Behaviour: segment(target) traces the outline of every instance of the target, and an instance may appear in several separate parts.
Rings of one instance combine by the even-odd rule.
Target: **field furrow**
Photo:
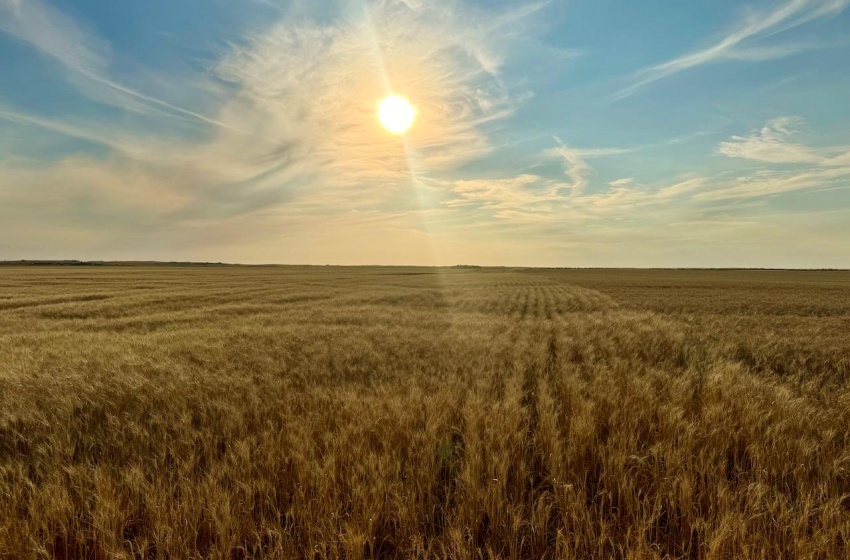
[[[850,338],[850,277],[826,273],[799,279],[800,292],[772,299],[770,283],[685,272],[659,280],[655,271],[542,271],[511,269],[334,268],[330,267],[106,268],[97,270],[0,268],[0,558],[698,558],[844,558],[850,551]],[[777,291],[788,294],[788,281],[777,282]]]

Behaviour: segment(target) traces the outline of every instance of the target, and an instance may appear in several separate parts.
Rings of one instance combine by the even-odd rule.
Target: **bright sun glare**
[[[415,119],[416,111],[412,104],[404,96],[394,95],[390,95],[382,100],[378,107],[378,114],[381,124],[389,131],[395,134],[403,134],[411,127]]]

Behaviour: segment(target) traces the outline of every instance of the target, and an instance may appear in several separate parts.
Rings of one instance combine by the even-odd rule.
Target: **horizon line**
[[[458,264],[448,265],[400,264],[347,264],[261,263],[253,264],[216,261],[170,261],[148,260],[88,260],[66,259],[19,259],[17,260],[0,260],[0,266],[53,266],[57,267],[70,266],[140,266],[227,267],[306,267],[371,268],[431,268],[484,269],[501,269],[510,268],[514,269],[567,270],[684,270],[707,271],[825,271],[850,272],[850,268],[830,267],[748,267],[742,266],[708,267],[668,266],[627,266],[623,267],[611,266],[543,266]]]

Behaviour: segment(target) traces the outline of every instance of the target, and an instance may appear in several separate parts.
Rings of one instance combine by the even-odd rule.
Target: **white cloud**
[[[636,208],[650,206],[669,205],[675,198],[680,202],[686,196],[707,186],[708,178],[695,176],[671,184],[653,188],[649,188],[641,185],[627,184],[612,185],[611,189],[578,198],[572,201],[574,206],[585,210],[589,218],[609,217],[615,215],[627,217],[633,214]]]
[[[192,96],[162,95],[167,75],[145,80],[122,69],[121,81],[116,80],[110,46],[84,25],[40,0],[0,0],[0,30],[26,43],[63,68],[69,81],[89,98],[134,112],[111,120],[112,111],[84,119],[73,115],[46,117],[0,105],[7,145],[16,153],[0,162],[0,253],[31,247],[72,252],[84,246],[102,252],[74,257],[207,258],[212,260],[332,262],[429,262],[428,226],[458,260],[472,262],[483,252],[500,260],[546,244],[551,264],[560,264],[567,238],[607,252],[625,237],[636,248],[644,224],[697,224],[718,229],[737,223],[731,218],[689,220],[693,213],[722,201],[740,208],[742,201],[793,190],[841,186],[850,175],[850,148],[805,146],[795,135],[802,122],[791,118],[776,119],[748,135],[736,136],[717,146],[719,154],[764,164],[793,163],[810,169],[793,171],[758,170],[737,181],[692,175],[647,184],[638,176],[594,185],[596,159],[630,152],[619,148],[581,149],[561,141],[528,163],[533,171],[500,178],[475,177],[473,161],[492,153],[491,135],[532,93],[508,86],[504,74],[540,53],[526,44],[546,3],[532,3],[497,15],[450,0],[381,0],[360,4],[369,10],[334,13],[334,17],[311,17],[312,11],[334,11],[330,3],[297,2],[287,6],[281,20],[231,45],[206,78],[180,77],[175,88],[208,92],[206,109],[187,108],[168,100]],[[789,13],[712,57],[764,59],[792,52],[787,48],[750,44],[805,20],[828,15],[827,4],[800,0]],[[408,95],[419,108],[419,122],[405,139],[390,136],[376,126],[375,105],[389,90]],[[81,154],[54,159],[19,157],[27,144],[23,129],[52,141],[58,134],[101,145],[97,156]],[[708,55],[668,67],[670,73],[712,60]],[[191,120],[193,135],[175,135],[170,128],[178,118],[181,127]],[[663,249],[664,234],[643,232]],[[563,166],[563,173],[545,176],[553,161]],[[456,180],[459,167],[469,179]],[[563,55],[538,61],[543,66]],[[752,232],[758,220],[745,222]],[[214,253],[235,246],[231,253]]]
[[[455,197],[444,204],[449,208],[472,208],[489,213],[495,218],[516,223],[533,224],[557,223],[566,220],[576,223],[615,217],[630,217],[638,207],[664,205],[700,190],[708,184],[707,178],[695,176],[656,188],[649,188],[638,184],[636,178],[624,178],[609,183],[611,189],[590,194],[585,192],[595,172],[586,159],[629,153],[632,150],[615,148],[591,149],[570,148],[557,138],[558,146],[543,153],[548,157],[556,156],[564,160],[566,180],[550,178],[528,173],[506,178],[455,181],[452,190]]]
[[[69,80],[93,99],[143,113],[142,128],[135,129],[128,121],[110,122],[108,115],[82,121],[71,116],[45,118],[0,105],[0,119],[34,131],[41,130],[97,143],[108,149],[105,156],[71,156],[59,161],[6,160],[0,170],[0,204],[5,210],[2,231],[24,232],[49,226],[63,232],[75,228],[110,232],[115,241],[155,227],[165,231],[208,231],[212,239],[219,224],[250,218],[241,236],[261,236],[297,225],[331,229],[368,216],[369,227],[392,223],[400,215],[409,227],[411,211],[420,207],[415,192],[464,163],[490,152],[488,128],[511,114],[529,93],[504,86],[499,69],[517,50],[515,43],[542,5],[534,4],[506,13],[471,13],[455,1],[423,2],[381,0],[371,3],[369,11],[316,19],[310,18],[311,3],[298,18],[282,17],[280,22],[239,42],[213,67],[214,77],[229,83],[214,94],[221,101],[209,116],[183,108],[117,83],[110,76],[110,47],[79,22],[44,3],[0,1],[0,30],[26,42],[67,70]],[[418,107],[418,122],[404,140],[378,128],[375,113],[377,101],[391,90],[407,95]],[[173,115],[212,125],[190,139],[171,133]]]
[[[571,148],[558,138],[555,138],[558,146],[547,151],[547,155],[558,157],[564,160],[566,175],[570,181],[569,186],[571,190],[572,196],[579,196],[584,193],[593,175],[593,170],[586,160],[592,158],[623,154],[631,151],[626,149],[614,148],[579,149]]]
[[[562,198],[560,192],[565,186],[534,174],[524,174],[513,177],[487,180],[483,179],[455,181],[453,191],[457,197],[446,202],[446,206],[453,208],[464,207],[471,205],[491,212],[496,219],[519,221],[540,221],[551,215],[552,205]]]
[[[678,57],[657,65],[640,70],[631,76],[630,83],[615,94],[615,99],[621,99],[632,95],[647,85],[680,72],[703,65],[725,60],[765,60],[784,57],[800,51],[802,47],[798,45],[777,45],[763,46],[752,44],[814,20],[833,17],[841,12],[850,4],[850,0],[788,0],[766,13],[749,12],[741,23],[732,31],[710,46]]]
[[[757,170],[730,183],[726,181],[717,181],[712,189],[698,194],[695,198],[702,201],[754,198],[807,189],[826,188],[845,183],[850,174],[850,149],[844,146],[811,147],[791,141],[804,121],[796,117],[780,117],[767,122],[762,128],[754,131],[748,136],[733,136],[730,141],[720,143],[717,150],[720,155],[769,164],[794,164],[797,169],[793,171],[773,168]]]
[[[840,180],[845,183],[850,176],[850,166],[846,167],[836,167],[825,169],[814,169],[801,172],[795,172],[773,173],[767,172],[740,178],[731,184],[721,183],[714,188],[696,195],[695,199],[699,201],[712,201],[755,198],[795,191],[829,187],[835,185]]]
[[[735,136],[729,141],[721,143],[718,147],[718,153],[728,157],[739,158],[772,163],[821,163],[824,158],[805,146],[788,141],[793,136],[797,127],[802,123],[801,119],[793,117],[781,117],[770,121],[765,126],[746,137]]]
[[[112,55],[110,45],[94,33],[88,26],[40,0],[0,0],[0,31],[30,45],[46,57],[57,61],[70,73],[69,80],[80,92],[96,101],[116,106],[132,112],[178,114],[207,124],[246,133],[240,129],[117,82],[108,76]]]
[[[396,180],[410,174],[410,166],[432,173],[450,169],[491,150],[483,126],[511,114],[515,105],[514,94],[494,76],[508,45],[479,29],[486,26],[486,20],[471,28],[461,9],[448,2],[424,3],[413,8],[400,1],[384,1],[372,5],[367,20],[345,21],[329,25],[284,22],[251,38],[225,59],[216,69],[220,77],[238,86],[242,95],[225,109],[236,122],[260,115],[252,129],[266,129],[265,136],[294,139],[302,148],[301,160],[310,159],[321,175],[347,185],[357,181]],[[377,101],[391,91],[408,96],[418,109],[418,120],[403,143],[376,127],[374,115]]]
[[[0,102],[0,119],[13,123],[36,127],[70,137],[88,141],[98,144],[123,152],[127,151],[130,146],[124,146],[107,130],[98,130],[93,127],[64,121],[59,121],[25,113],[8,108]]]
[[[767,45],[761,46],[757,45],[750,47],[736,49],[728,53],[727,58],[734,60],[757,62],[773,60],[784,58],[808,51],[819,50],[836,46],[831,44],[819,44],[789,43],[787,44]]]
[[[850,151],[847,146],[835,146],[815,148],[792,142],[791,139],[798,134],[797,130],[803,123],[802,118],[785,116],[767,122],[761,129],[755,130],[748,136],[733,136],[729,141],[720,143],[717,150],[719,154],[731,157],[776,164],[813,164],[821,166],[836,166],[847,165]]]
[[[456,197],[445,202],[445,206],[452,208],[466,208],[470,206],[489,212],[496,219],[521,223],[544,223],[563,217],[568,205],[574,205],[569,214],[578,217],[584,205],[575,201],[584,201],[587,197],[582,197],[594,174],[594,170],[586,160],[590,159],[626,153],[630,150],[615,148],[576,149],[569,147],[560,139],[554,138],[558,145],[544,152],[545,157],[555,157],[563,161],[565,178],[554,179],[528,173],[506,178],[462,180],[455,181],[452,186],[452,193]]]
[[[667,199],[674,198],[702,189],[709,181],[703,177],[694,177],[660,189],[656,192],[656,198],[661,199]]]
[[[45,55],[56,59],[66,66],[85,73],[97,74],[105,71],[108,65],[110,50],[108,44],[96,37],[93,33],[65,14],[45,3],[38,0],[0,0],[0,30],[20,40],[30,44]]]
[[[566,180],[558,180],[530,174],[491,180],[469,180],[456,182],[453,189],[456,198],[445,203],[450,208],[472,206],[502,220],[528,224],[583,223],[605,220],[633,220],[651,210],[670,209],[676,213],[698,208],[703,204],[757,198],[799,190],[840,187],[850,178],[850,151],[845,147],[831,147],[815,149],[786,141],[803,121],[797,118],[785,117],[771,121],[748,137],[733,137],[732,142],[722,143],[718,151],[724,155],[773,164],[786,163],[809,164],[809,169],[800,171],[760,170],[731,181],[722,176],[710,177],[696,175],[682,178],[672,183],[650,186],[642,185],[633,177],[612,181],[608,190],[591,193],[585,192],[595,171],[586,161],[590,158],[629,152],[622,149],[590,149],[570,148],[562,143],[545,153],[550,156],[555,155],[564,158]]]

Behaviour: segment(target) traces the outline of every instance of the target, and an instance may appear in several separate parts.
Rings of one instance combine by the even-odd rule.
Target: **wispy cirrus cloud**
[[[728,181],[718,182],[715,187],[695,196],[697,201],[715,201],[752,199],[796,191],[828,188],[843,185],[848,188],[847,181],[850,176],[850,167],[836,167],[827,169],[813,169],[797,172],[779,172],[764,170],[749,176],[741,177],[734,181]]]
[[[111,52],[108,44],[102,40],[91,30],[76,20],[48,4],[37,0],[0,0],[0,30],[32,46],[46,56],[55,59],[68,68],[87,74],[97,75],[106,71]]]
[[[69,75],[69,80],[80,92],[96,101],[116,106],[129,111],[146,113],[156,111],[191,118],[206,124],[226,128],[246,134],[244,130],[120,83],[109,76],[112,53],[110,45],[85,24],[41,0],[0,0],[0,31],[5,33],[29,45],[46,57],[60,63]]]
[[[760,61],[786,57],[801,51],[821,47],[813,44],[766,45],[758,44],[763,40],[815,20],[833,17],[840,13],[850,4],[850,0],[789,0],[769,11],[763,12],[748,12],[742,21],[731,31],[710,46],[686,54],[657,65],[639,70],[630,77],[628,84],[615,93],[614,98],[621,99],[631,96],[650,84],[681,72],[704,65],[727,60],[741,60]]]
[[[618,179],[608,183],[610,186],[615,188],[626,187],[630,186],[634,184],[636,180],[632,177],[628,177],[626,178]]]
[[[631,177],[610,182],[610,189],[571,200],[573,208],[584,208],[589,216],[598,216],[617,211],[631,212],[635,208],[650,205],[665,205],[675,202],[681,211],[682,203],[688,203],[697,208],[704,203],[756,199],[796,191],[832,188],[850,188],[850,146],[829,146],[813,147],[793,141],[804,121],[800,117],[785,116],[773,119],[747,136],[735,136],[717,146],[717,153],[730,158],[742,159],[768,166],[758,168],[732,179],[723,173],[712,176],[694,176],[667,186],[648,189]]]
[[[770,163],[786,164],[805,163],[825,166],[846,165],[846,157],[850,150],[847,146],[833,146],[814,148],[797,143],[792,140],[798,133],[798,127],[804,123],[800,117],[786,116],[770,120],[760,129],[753,131],[749,136],[734,136],[728,141],[720,143],[717,150],[719,154],[730,157]]]
[[[583,149],[567,147],[560,139],[556,147],[546,151],[546,155],[561,157],[565,163],[565,178],[553,179],[531,174],[525,174],[494,180],[457,181],[453,190],[456,198],[447,203],[447,207],[462,207],[471,205],[501,220],[530,224],[558,223],[567,220],[574,223],[594,222],[604,219],[634,219],[641,213],[664,209],[679,214],[686,211],[699,212],[700,208],[722,202],[754,200],[779,194],[805,190],[837,188],[850,188],[850,146],[811,147],[794,140],[804,122],[799,117],[786,116],[773,119],[747,136],[735,136],[717,146],[717,153],[726,157],[746,160],[771,167],[758,168],[730,179],[727,173],[685,176],[675,181],[647,186],[630,176],[607,183],[609,188],[590,193],[585,192],[596,172],[587,160],[591,158],[627,153],[634,150],[620,149]]]
[[[448,208],[462,208],[471,206],[490,213],[495,219],[516,222],[543,222],[551,220],[553,207],[563,197],[560,193],[564,185],[533,174],[524,174],[513,177],[494,179],[485,179],[463,180],[455,182],[453,192],[457,197],[445,202]]]
[[[305,154],[326,177],[333,174],[342,182],[388,179],[396,180],[414,169],[430,173],[439,172],[489,152],[490,148],[484,126],[510,115],[523,92],[510,91],[497,77],[504,53],[504,40],[481,30],[486,24],[468,28],[460,7],[444,2],[415,4],[384,0],[348,20],[328,25],[284,22],[248,39],[217,66],[218,76],[238,87],[241,95],[224,109],[244,121],[247,114],[263,115],[263,122],[254,126],[268,128],[268,136],[295,138]],[[410,131],[404,144],[376,127],[374,116],[377,101],[391,92],[406,94],[418,108],[417,126]]]
[[[98,144],[122,152],[128,149],[128,146],[122,146],[107,130],[98,130],[90,125],[83,125],[65,120],[56,120],[31,114],[10,108],[0,102],[0,119],[10,123],[34,127],[66,136]]]
[[[445,202],[447,208],[474,208],[502,221],[527,224],[551,224],[566,220],[576,223],[592,221],[617,215],[628,216],[638,207],[667,204],[701,189],[708,183],[707,178],[696,176],[650,188],[640,184],[635,178],[624,178],[609,183],[610,188],[592,193],[585,192],[595,174],[595,169],[589,164],[588,159],[626,154],[634,150],[621,148],[581,148],[569,147],[556,137],[557,146],[545,151],[543,155],[548,158],[557,157],[564,161],[564,177],[554,178],[528,173],[505,178],[455,181],[452,192],[455,197]]]
[[[554,156],[563,160],[567,177],[570,181],[569,186],[572,196],[578,196],[584,193],[593,175],[593,169],[586,160],[593,158],[617,155],[628,153],[630,149],[616,148],[578,149],[567,146],[563,141],[556,137],[557,146],[547,151],[547,155]]]
[[[108,43],[108,19],[98,19],[105,36],[48,0],[0,0],[0,32],[29,47],[10,51],[28,57],[17,69],[33,85],[46,73],[73,86],[16,104],[0,101],[0,258],[44,256],[234,260],[246,262],[430,262],[437,244],[448,262],[617,265],[678,264],[672,261],[642,261],[642,251],[663,252],[676,243],[686,258],[701,259],[688,245],[715,236],[727,250],[730,238],[759,235],[776,193],[845,188],[850,178],[850,148],[810,142],[806,122],[781,116],[752,131],[747,124],[733,136],[720,132],[749,119],[713,96],[709,112],[730,114],[720,125],[689,132],[676,126],[653,128],[662,114],[592,116],[593,101],[579,91],[586,72],[559,72],[583,48],[571,49],[569,33],[551,34],[559,3],[514,0],[494,5],[468,0],[332,0],[328,2],[257,0],[239,5],[255,26],[202,46],[175,21],[167,21],[168,35],[193,55],[191,71],[181,75],[150,67],[135,61],[132,40]],[[710,47],[633,74],[622,89],[626,96],[670,75],[720,60],[771,60],[824,46],[784,31],[838,14],[850,0],[784,0],[773,9],[750,16]],[[378,127],[375,113],[378,100],[391,91],[408,96],[419,109],[417,124],[405,138],[393,137]],[[576,261],[564,247],[588,251],[587,261]],[[808,117],[816,130],[826,108]],[[825,206],[834,192],[811,204]],[[74,6],[74,14],[96,8]],[[781,99],[764,105],[782,109]]]
[[[384,0],[363,4],[363,11],[340,10],[332,18],[311,16],[313,5],[303,5],[298,17],[282,16],[279,22],[236,41],[212,67],[209,82],[227,83],[217,91],[219,105],[207,114],[170,103],[117,83],[110,75],[111,48],[89,28],[44,2],[0,0],[0,30],[29,44],[65,69],[70,82],[95,101],[121,106],[150,120],[138,128],[103,117],[83,122],[71,116],[44,117],[6,106],[0,107],[0,120],[99,144],[108,150],[105,157],[77,154],[31,166],[24,160],[0,162],[0,206],[27,209],[27,222],[35,228],[40,220],[56,227],[79,227],[88,219],[91,226],[134,235],[157,224],[201,230],[244,216],[267,216],[245,229],[260,237],[265,228],[335,218],[335,223],[351,222],[351,216],[390,223],[419,205],[413,191],[422,178],[435,178],[491,151],[488,129],[509,116],[530,95],[526,89],[506,87],[499,72],[544,4],[531,4],[500,13],[468,12],[472,9],[451,1],[423,2]],[[417,124],[404,140],[391,136],[375,125],[376,102],[390,91],[406,94],[419,109]],[[169,124],[162,113],[190,118],[207,127],[204,135],[187,138],[158,131]],[[26,227],[15,212],[5,218],[7,227]],[[110,208],[115,216],[135,215],[135,220],[109,220]],[[51,210],[37,200],[56,200]]]
[[[452,189],[454,197],[445,203],[446,207],[459,208],[473,207],[488,212],[496,219],[514,222],[541,223],[557,219],[560,210],[583,195],[594,175],[594,168],[588,163],[588,159],[623,154],[631,150],[618,148],[579,149],[570,147],[558,138],[554,138],[558,145],[545,151],[543,157],[549,159],[556,158],[563,162],[564,176],[553,178],[530,173],[494,179],[455,180]]]
[[[711,201],[756,198],[789,192],[846,185],[850,175],[850,146],[838,146],[812,147],[793,141],[804,121],[798,117],[786,116],[770,120],[764,126],[747,136],[734,136],[728,141],[719,143],[717,152],[726,157],[742,159],[763,164],[771,164],[775,167],[760,168],[731,182],[727,181],[717,182],[714,188],[699,194],[695,199],[703,201]],[[787,165],[793,165],[794,170],[788,170]]]

